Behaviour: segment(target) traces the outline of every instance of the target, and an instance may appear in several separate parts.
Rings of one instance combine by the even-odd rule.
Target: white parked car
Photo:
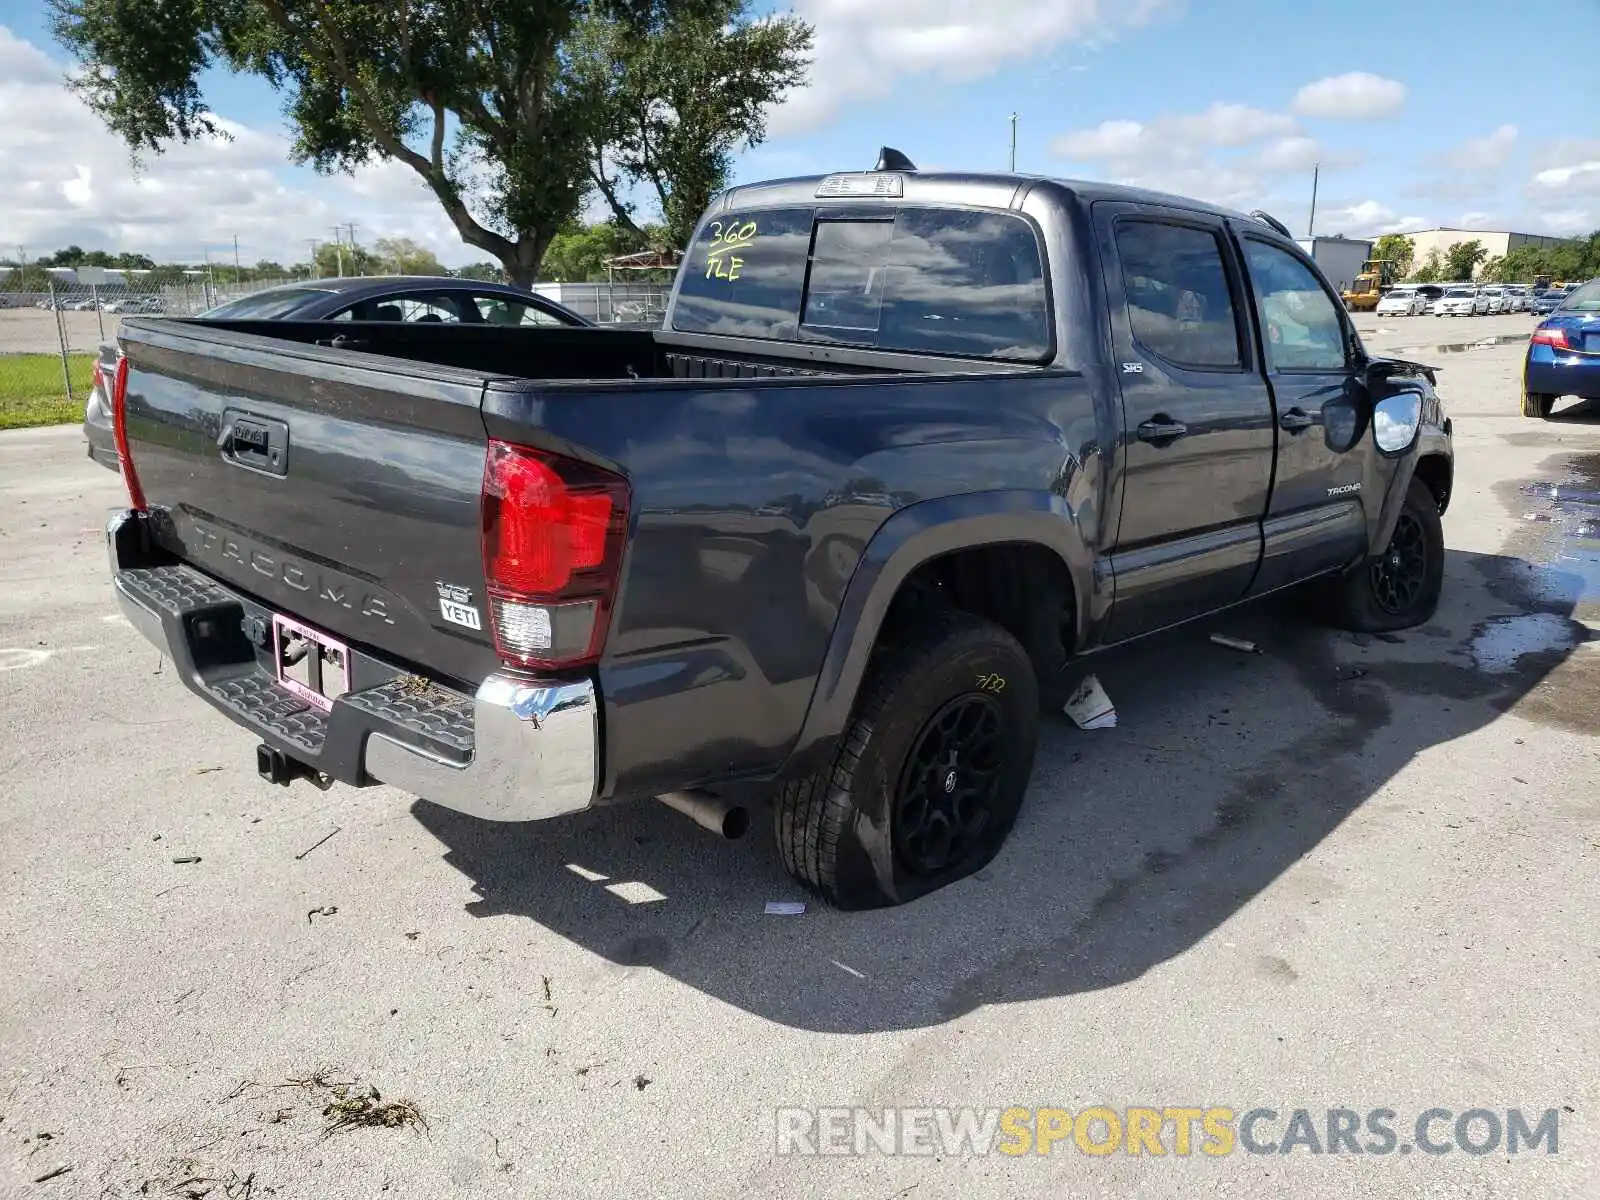
[[[1523,285],[1510,285],[1504,289],[1509,305],[1506,311],[1511,312],[1527,312],[1528,298],[1528,288]]]
[[[1412,316],[1425,314],[1428,310],[1428,299],[1415,287],[1397,286],[1382,297],[1377,305],[1376,312],[1379,316],[1391,315]]]
[[[1435,315],[1446,316],[1471,316],[1486,311],[1486,300],[1479,297],[1477,289],[1469,287],[1449,287],[1439,300],[1434,303],[1432,311]]]
[[[1489,314],[1499,314],[1510,310],[1508,300],[1504,288],[1498,285],[1489,285],[1479,289],[1479,293],[1486,301],[1485,311]]]

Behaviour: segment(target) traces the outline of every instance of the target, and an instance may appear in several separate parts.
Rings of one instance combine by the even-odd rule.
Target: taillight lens
[[[121,471],[129,496],[131,506],[137,510],[145,510],[147,506],[131,457],[126,426],[126,402],[129,374],[129,362],[125,354],[119,354],[114,371],[110,392],[115,442]],[[97,364],[96,373],[104,387],[104,375]]]
[[[1556,349],[1570,349],[1566,329],[1560,326],[1536,328],[1531,338],[1532,343],[1548,345]]]
[[[570,667],[595,662],[603,646],[625,541],[630,490],[625,478],[546,451],[490,440],[482,484],[482,546],[492,634],[501,659],[511,665],[547,668]]]

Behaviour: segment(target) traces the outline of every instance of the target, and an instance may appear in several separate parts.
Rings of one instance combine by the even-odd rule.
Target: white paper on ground
[[[794,916],[803,915],[806,909],[804,902],[786,901],[768,901],[765,906],[765,915]]]
[[[1114,706],[1094,675],[1089,675],[1082,680],[1064,706],[1064,711],[1078,727],[1085,730],[1111,728],[1116,726],[1117,718]]]

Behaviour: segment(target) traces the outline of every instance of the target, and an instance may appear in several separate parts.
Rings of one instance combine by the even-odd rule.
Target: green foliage
[[[562,282],[583,282],[606,279],[605,261],[610,258],[647,249],[664,239],[664,231],[657,228],[626,227],[614,220],[586,226],[574,222],[565,227],[552,240],[540,275],[546,280]]]
[[[49,291],[51,278],[48,272],[36,264],[30,264],[25,266],[12,268],[7,275],[0,279],[0,288],[7,292],[20,293],[43,293]]]
[[[725,185],[734,152],[765,140],[765,111],[791,89],[803,85],[813,43],[813,28],[793,16],[749,20],[745,0],[719,0],[696,9],[671,8],[643,27],[592,17],[580,26],[575,43],[576,71],[599,119],[590,134],[588,169],[621,228],[641,233],[621,184],[637,186],[654,200],[663,218],[667,245],[682,250],[710,199]]]
[[[362,247],[342,243],[322,242],[316,248],[314,258],[315,273],[319,278],[374,275],[390,272],[378,255]]]
[[[457,277],[483,282],[506,283],[506,275],[502,268],[497,264],[489,262],[480,262],[466,265],[452,273]]]
[[[1389,260],[1395,263],[1395,278],[1404,278],[1411,270],[1415,254],[1415,245],[1412,239],[1402,234],[1384,234],[1376,240],[1373,250],[1373,257],[1382,260]]]
[[[375,255],[385,272],[394,274],[443,276],[449,274],[431,250],[408,238],[395,237],[376,240],[374,247]]]
[[[1445,278],[1450,281],[1464,281],[1472,278],[1474,269],[1488,258],[1488,251],[1477,238],[1463,242],[1452,243],[1444,253],[1444,264]]]
[[[793,20],[745,22],[746,0],[200,0],[49,0],[55,36],[84,67],[72,87],[136,155],[195,138],[228,136],[198,87],[201,74],[213,68],[261,77],[279,91],[294,132],[293,157],[326,172],[345,172],[375,160],[403,162],[427,184],[464,241],[494,256],[516,282],[532,282],[548,244],[598,182],[590,167],[611,161],[630,180],[648,180],[673,228],[682,229],[686,210],[721,183],[731,149],[761,139],[763,108],[802,79],[811,31]],[[600,61],[624,68],[620,82],[596,73]]]
[[[1444,278],[1445,268],[1443,257],[1440,251],[1436,248],[1429,251],[1422,266],[1416,269],[1411,276],[1411,281],[1423,283],[1432,283],[1439,282]]]
[[[1499,259],[1485,265],[1484,276],[1502,282],[1527,282],[1540,275],[1548,275],[1553,280],[1574,281],[1600,276],[1600,229],[1583,239],[1576,239],[1569,243],[1552,247],[1526,245],[1515,248]]]

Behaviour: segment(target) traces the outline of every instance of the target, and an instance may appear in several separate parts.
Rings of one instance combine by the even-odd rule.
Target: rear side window
[[[904,208],[882,216],[842,219],[822,214],[810,229],[812,211],[803,212],[808,245],[797,263],[789,239],[799,232],[801,210],[761,213],[708,224],[697,243],[680,293],[673,327],[686,331],[848,343],[885,350],[1036,362],[1052,355],[1048,299],[1042,255],[1032,226],[1016,216],[994,212]],[[761,280],[761,297],[770,304],[757,322],[749,307],[752,288],[744,282],[754,261],[776,264]],[[774,253],[763,245],[768,226],[788,218]],[[792,307],[780,313],[786,283]],[[735,248],[725,248],[731,225]],[[754,241],[744,236],[755,225]]]
[[[734,336],[795,340],[811,236],[813,209],[769,210],[713,219],[705,222],[685,262],[673,319],[675,330]]]
[[[1210,369],[1238,369],[1242,364],[1236,315],[1217,236],[1206,230],[1145,220],[1118,220],[1114,232],[1133,337],[1139,344],[1173,365]]]

